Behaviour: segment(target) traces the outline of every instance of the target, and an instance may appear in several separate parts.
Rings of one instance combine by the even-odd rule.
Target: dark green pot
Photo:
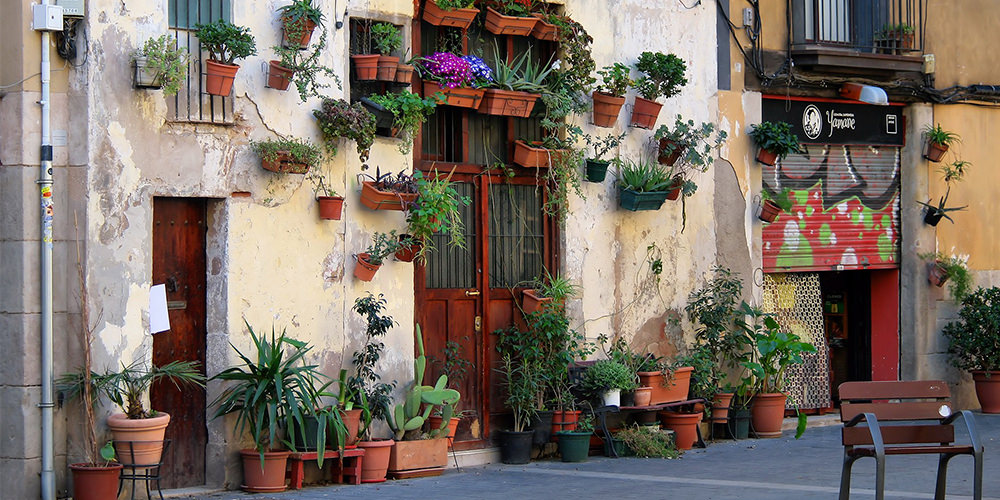
[[[555,434],[558,436],[558,449],[563,462],[582,462],[586,461],[589,454],[591,432],[560,431]]]
[[[588,159],[586,161],[586,181],[598,183],[604,181],[606,177],[608,167],[610,162],[608,161],[603,161]]]
[[[613,446],[617,457],[625,457],[631,455],[631,451],[622,439],[612,437],[604,439],[604,446],[605,456],[612,457],[616,456],[611,451],[611,446]]]
[[[630,190],[620,190],[620,206],[625,209],[633,211],[646,210],[658,210],[667,198],[667,192],[638,192]]]
[[[751,415],[749,409],[730,409],[727,424],[727,437],[734,439],[747,439],[749,436],[749,430]]]

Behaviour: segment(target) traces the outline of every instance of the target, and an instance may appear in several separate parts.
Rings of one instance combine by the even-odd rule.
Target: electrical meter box
[[[84,12],[84,0],[56,0],[55,4],[63,8],[63,17],[74,17],[81,18],[85,17]]]
[[[32,28],[37,31],[63,31],[63,17],[62,8],[56,5],[44,4],[32,4],[32,11],[33,16],[32,23]]]

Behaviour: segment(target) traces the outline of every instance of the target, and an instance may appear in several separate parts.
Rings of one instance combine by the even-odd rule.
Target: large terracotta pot
[[[386,474],[388,470],[391,451],[395,442],[390,439],[385,440],[369,441],[358,441],[358,447],[365,449],[364,459],[362,463],[361,482],[365,483],[384,482],[386,478]]]
[[[269,451],[264,453],[264,461],[262,465],[259,452],[255,449],[242,449],[240,452],[243,464],[244,478],[244,483],[241,488],[249,492],[278,492],[283,491],[287,488],[285,482],[287,459],[290,454],[290,451]]]
[[[160,463],[162,453],[165,430],[170,420],[170,415],[164,412],[159,412],[156,417],[143,419],[128,419],[126,413],[112,414],[106,421],[116,443],[116,454],[119,461],[124,464],[154,465]]]
[[[661,411],[659,415],[663,427],[674,431],[674,438],[676,447],[681,450],[690,450],[697,439],[697,428],[704,413],[680,413],[665,411]]]
[[[119,480],[122,469],[121,463],[111,463],[107,465],[100,464],[76,463],[69,466],[72,472],[73,484],[73,500],[112,500],[117,499]]]
[[[640,386],[652,387],[652,395],[650,404],[656,404],[687,400],[691,374],[693,371],[693,367],[681,367],[674,371],[672,379],[666,387],[664,383],[663,373],[658,371],[654,372],[639,372]]]
[[[580,411],[555,411],[553,414],[552,427],[551,432],[553,440],[558,440],[558,436],[556,434],[561,431],[576,431],[578,421],[581,413]]]
[[[444,26],[465,29],[469,27],[474,19],[479,13],[479,9],[473,8],[467,8],[455,9],[448,11],[437,6],[434,0],[429,0],[425,3],[422,19],[435,26]]]
[[[592,95],[594,104],[593,115],[593,124],[600,127],[613,127],[616,121],[621,108],[624,104],[626,98],[595,91]]]
[[[636,96],[631,117],[631,125],[638,128],[651,129],[655,124],[662,106],[663,105],[653,100],[648,100],[642,97]]]
[[[783,393],[762,393],[754,396],[751,409],[751,419],[752,429],[758,438],[776,438],[781,437],[781,429],[784,417],[785,404],[787,396]]]
[[[976,391],[983,413],[1000,413],[1000,371],[972,371]]]
[[[207,60],[205,69],[206,73],[206,92],[211,95],[224,96],[230,95],[235,77],[240,67],[239,65],[229,65],[220,63],[213,60]]]
[[[423,469],[443,468],[447,465],[448,455],[447,457],[448,442],[446,438],[405,441],[397,441],[390,449],[388,472],[393,473]]]

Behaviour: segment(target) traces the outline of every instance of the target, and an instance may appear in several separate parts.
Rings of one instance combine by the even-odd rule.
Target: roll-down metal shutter
[[[899,267],[899,231],[900,147],[829,145],[811,144],[804,147],[804,153],[790,155],[774,167],[763,165],[763,189],[773,195],[789,188],[793,205],[791,211],[781,213],[775,221],[763,228],[763,267],[766,272],[868,269],[887,269]]]

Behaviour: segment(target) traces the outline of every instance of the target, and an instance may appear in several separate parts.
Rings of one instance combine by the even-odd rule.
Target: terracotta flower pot
[[[287,90],[291,82],[291,79],[294,74],[294,71],[281,66],[279,61],[272,60],[269,63],[267,86],[274,89],[283,91]]]
[[[972,371],[977,396],[983,413],[1000,413],[1000,371]]]
[[[479,12],[479,9],[473,8],[469,8],[455,9],[450,11],[439,8],[434,0],[429,0],[425,3],[422,19],[433,25],[459,28],[464,29],[468,28]]]
[[[345,447],[355,447],[358,441],[358,432],[360,425],[360,420],[362,416],[362,409],[353,409],[351,410],[340,410],[341,417],[346,429],[345,442],[346,440]]]
[[[558,159],[562,154],[566,154],[564,150],[551,150],[541,147],[541,143],[535,143],[529,144],[521,140],[515,140],[514,163],[529,168],[550,168],[553,160]]]
[[[369,263],[370,255],[367,253],[359,253],[356,258],[357,264],[354,269],[354,276],[358,279],[362,281],[370,282],[374,277],[381,264],[377,265]]]
[[[396,77],[396,73],[399,62],[399,57],[394,56],[380,55],[378,58],[376,80],[394,82]]]
[[[392,439],[387,440],[367,441],[360,441],[357,443],[359,448],[365,449],[364,461],[362,461],[361,482],[366,483],[384,482],[386,479],[386,474],[388,470],[390,456],[392,448],[395,443]]]
[[[654,127],[661,109],[663,105],[655,101],[636,96],[631,117],[631,125],[638,128],[649,129]]]
[[[730,405],[735,394],[733,393],[719,393],[714,396],[712,403],[712,408],[711,417],[714,422],[723,422],[727,420]]]
[[[556,41],[558,37],[558,27],[554,24],[546,22],[543,18],[543,14],[537,13],[532,13],[532,16],[537,18],[538,20],[531,33],[531,36],[539,40],[552,41]]]
[[[531,34],[538,19],[534,17],[519,17],[502,15],[491,7],[487,7],[485,22],[486,29],[492,33],[499,35],[514,35],[527,36]]]
[[[388,473],[396,473],[406,471],[434,469],[443,469],[448,463],[448,438],[443,438],[406,441],[396,441],[390,449],[388,468]]]
[[[73,482],[73,500],[101,500],[116,499],[118,495],[119,478],[123,467],[120,463],[100,464],[76,463],[69,466],[72,472]]]
[[[458,107],[474,109],[478,109],[485,93],[485,89],[477,89],[466,87],[451,88],[441,87],[436,81],[423,80],[423,97],[429,97],[440,91],[444,96],[445,100],[442,104]]]
[[[649,406],[651,401],[652,395],[652,387],[639,387],[635,389],[634,404],[636,407]]]
[[[762,222],[772,223],[783,210],[772,200],[768,199],[762,202],[759,217]]]
[[[293,174],[303,174],[307,173],[310,166],[306,163],[295,161],[291,156],[289,151],[278,151],[275,158],[262,158],[262,167],[266,170],[278,173]]]
[[[369,181],[362,182],[362,189],[360,201],[364,206],[373,210],[404,210],[417,199],[417,193],[399,193],[388,191],[383,191],[376,188],[373,182]]]
[[[527,289],[522,292],[522,309],[525,315],[536,312],[541,309],[543,304],[551,302],[553,298],[547,297],[543,297],[538,294],[537,290],[531,289]]]
[[[672,167],[684,152],[684,147],[678,145],[675,141],[665,138],[659,139],[658,156],[658,163]]]
[[[752,428],[756,435],[761,438],[777,438],[781,436],[781,429],[784,416],[786,397],[785,393],[762,393],[754,396],[751,408],[751,420]]]
[[[625,101],[625,97],[619,97],[604,93],[595,91],[592,95],[594,105],[593,116],[593,122],[595,126],[604,127],[613,127],[618,117],[619,112]]]
[[[319,207],[319,215],[321,219],[328,220],[340,220],[342,215],[342,210],[344,201],[343,197],[318,196],[317,199]]]
[[[576,430],[581,411],[554,411],[553,416],[551,434],[554,441],[559,439],[555,434],[561,431],[572,431]]]
[[[697,428],[703,415],[702,413],[689,413],[691,414],[663,411],[658,414],[663,427],[674,431],[674,441],[678,449],[683,450],[690,450],[697,439]]]
[[[129,419],[125,413],[112,414],[106,421],[116,443],[116,456],[120,463],[128,465],[132,464],[151,465],[160,463],[162,453],[165,430],[170,421],[170,415],[164,412],[159,412],[156,417],[143,419]]]
[[[949,150],[949,145],[945,144],[939,144],[929,141],[928,140],[925,154],[923,156],[930,161],[934,162],[938,162],[942,161],[944,154]]]
[[[293,45],[297,45],[300,50],[306,49],[311,41],[311,37],[317,25],[312,20],[305,18],[301,18],[297,21],[293,21],[289,18],[282,18],[283,28],[283,46],[290,49]],[[294,34],[296,35],[301,33],[296,40],[289,40],[289,35]]]
[[[401,248],[394,253],[396,259],[403,262],[412,262],[422,247],[421,242],[413,242],[415,243],[399,247]],[[407,234],[402,234],[398,236],[400,244],[411,237]]]
[[[638,372],[641,386],[652,387],[652,395],[650,404],[656,404],[687,400],[691,375],[693,371],[693,367],[682,367],[677,369],[673,372],[673,376],[669,383],[665,387],[663,373],[658,371],[650,372]]]
[[[453,446],[453,441],[456,435],[458,426],[461,420],[459,417],[453,417],[455,418],[450,418],[447,427],[447,433],[448,445],[449,447]],[[436,415],[432,415],[427,422],[430,429],[439,429],[442,423],[443,417]]]
[[[205,90],[208,94],[220,96],[229,96],[232,90],[234,79],[240,67],[239,65],[229,65],[220,63],[213,60],[207,60],[205,69],[206,73],[206,86]]]
[[[679,176],[675,176],[672,183],[668,186],[666,199],[668,200],[675,201],[680,198],[682,193],[683,183],[684,183],[683,178]]]
[[[948,278],[947,272],[941,264],[937,261],[928,263],[928,281],[932,284],[938,287],[942,287],[947,282]]]
[[[508,116],[526,118],[531,114],[536,102],[541,97],[541,95],[518,91],[512,91],[500,89],[487,89],[484,94],[482,101],[478,109],[479,113],[498,116]]]
[[[358,55],[352,55],[351,58],[354,66],[356,79],[360,81],[367,81],[376,80],[378,75],[378,64],[380,56],[377,54],[362,54]]]
[[[244,484],[240,487],[247,492],[278,492],[286,490],[285,480],[287,461],[290,451],[269,451],[264,453],[264,463],[261,463],[259,452],[255,449],[244,449],[240,451],[242,459],[244,475]]]
[[[777,154],[768,150],[761,148],[758,153],[757,157],[757,161],[766,165],[774,166],[777,161]]]
[[[414,66],[408,64],[398,63],[395,76],[395,82],[400,84],[411,85],[412,81],[412,77],[414,70]]]

